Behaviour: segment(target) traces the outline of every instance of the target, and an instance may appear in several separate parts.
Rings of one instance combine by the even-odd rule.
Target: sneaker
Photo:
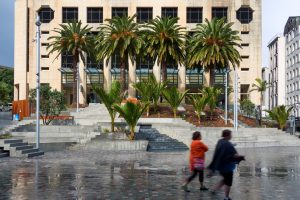
[[[204,186],[202,186],[201,188],[200,186],[200,191],[207,191],[209,189]]]
[[[187,185],[186,184],[181,186],[182,190],[184,190],[186,192],[190,192],[190,190],[189,190]]]

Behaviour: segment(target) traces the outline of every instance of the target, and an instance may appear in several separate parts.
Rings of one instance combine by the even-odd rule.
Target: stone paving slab
[[[49,152],[43,157],[32,159],[20,159],[8,158],[0,159],[0,199],[107,199],[117,200],[121,199],[138,200],[194,200],[214,200],[223,199],[223,192],[213,196],[208,192],[202,192],[198,191],[199,185],[196,179],[191,185],[191,193],[187,194],[180,190],[180,185],[189,173],[188,166],[188,152],[172,153],[126,152],[114,152],[94,150],[90,151],[79,148],[72,150],[57,152]],[[232,198],[238,200],[267,200],[280,199],[296,200],[300,199],[300,156],[297,148],[279,148],[243,149],[239,152],[246,155],[247,161],[241,164],[234,178],[234,185],[232,191]],[[207,186],[210,187],[217,182],[220,178],[216,176],[205,180]],[[207,157],[207,164],[211,158],[212,152],[208,152]]]

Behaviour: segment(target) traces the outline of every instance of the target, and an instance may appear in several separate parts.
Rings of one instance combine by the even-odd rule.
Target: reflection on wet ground
[[[195,180],[191,185],[191,193],[187,194],[181,191],[180,185],[189,173],[188,166],[188,152],[172,153],[122,152],[86,151],[76,150],[57,152],[50,152],[41,158],[29,159],[16,159],[10,158],[0,159],[0,199],[123,199],[137,200],[146,199],[178,200],[185,199],[209,199],[214,200],[223,199],[223,192],[213,195],[208,192],[199,192],[199,183]],[[232,198],[240,200],[256,200],[281,199],[296,200],[300,199],[300,157],[298,148],[261,148],[259,149],[244,149],[239,152],[246,155],[247,161],[241,164],[234,178],[234,185],[232,191]],[[206,184],[209,188],[221,178],[216,176],[205,180]],[[207,164],[211,156],[211,151],[207,156]]]

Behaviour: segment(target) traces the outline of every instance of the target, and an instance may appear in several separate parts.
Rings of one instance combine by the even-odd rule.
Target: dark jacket
[[[236,162],[234,160],[234,155],[238,153],[232,144],[232,143],[225,139],[220,139],[217,144],[215,150],[214,154],[213,159],[208,168],[213,171],[228,172],[233,171],[235,167]]]

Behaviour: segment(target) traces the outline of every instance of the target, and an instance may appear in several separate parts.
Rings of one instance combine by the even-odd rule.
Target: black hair
[[[201,133],[199,131],[195,131],[193,134],[192,139],[195,140],[199,139],[201,137]]]
[[[222,137],[229,137],[231,135],[232,131],[228,129],[226,129],[222,131]]]

